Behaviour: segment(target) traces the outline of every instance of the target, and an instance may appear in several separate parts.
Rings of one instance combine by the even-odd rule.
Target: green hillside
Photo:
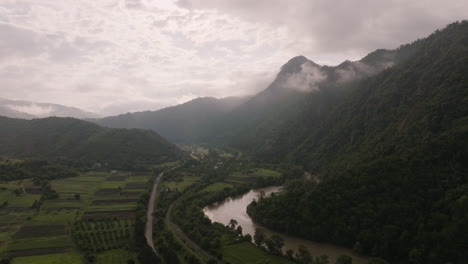
[[[134,128],[151,129],[171,141],[178,143],[190,143],[199,142],[203,135],[212,133],[212,122],[217,120],[237,107],[247,99],[245,98],[230,97],[219,99],[208,97],[203,98],[198,98],[183,104],[166,108],[156,111],[150,111],[130,113],[98,119],[91,119],[90,121],[106,127],[117,128]]]
[[[306,170],[318,175],[320,183],[304,180],[289,185],[288,191],[273,198],[265,199],[250,207],[249,212],[258,221],[270,227],[312,239],[331,242],[351,247],[365,254],[382,257],[397,263],[462,263],[467,260],[468,232],[468,32],[468,21],[453,24],[423,40],[418,41],[418,48],[409,59],[373,77],[361,81],[354,86],[348,95],[337,101],[336,105],[319,125],[288,157],[288,163],[304,165]]]
[[[107,163],[117,167],[136,166],[144,164],[153,164],[176,159],[181,156],[181,152],[173,145],[153,131],[136,129],[114,129],[104,128],[88,122],[71,118],[51,118],[28,120],[15,119],[0,117],[0,155],[24,158],[30,157],[49,158],[68,158],[92,162]]]

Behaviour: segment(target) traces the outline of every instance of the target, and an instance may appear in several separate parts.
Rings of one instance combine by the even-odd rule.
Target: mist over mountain
[[[468,0],[433,1],[289,0],[109,0],[103,1],[1,0],[0,11],[0,264],[121,264],[468,264],[468,37]]]
[[[17,118],[28,119],[49,117],[53,116],[60,117],[71,117],[80,119],[89,118],[94,118],[99,116],[98,114],[90,112],[85,111],[77,108],[65,106],[57,104],[46,103],[42,103],[27,101],[16,100],[12,100],[0,98],[0,116],[5,116],[13,118]]]
[[[169,107],[155,111],[150,111],[131,113],[99,119],[91,119],[89,120],[103,126],[115,128],[139,128],[152,129],[171,141],[179,143],[188,143],[197,142],[202,135],[206,134],[211,127],[211,123],[236,108],[249,98],[231,97],[219,99],[211,97],[204,97],[195,99],[180,105]]]
[[[468,257],[463,247],[467,244],[466,232],[467,214],[460,211],[466,209],[465,199],[468,186],[468,106],[466,102],[468,98],[468,21],[452,24],[426,38],[404,47],[400,50],[412,49],[407,59],[373,76],[354,83],[346,94],[333,100],[331,109],[320,119],[319,124],[305,132],[299,143],[295,143],[283,162],[296,167],[300,175],[305,169],[319,178],[320,184],[305,180],[289,186],[288,191],[276,197],[266,199],[250,207],[250,215],[257,221],[275,229],[316,240],[345,245],[365,254],[382,257],[394,263],[438,263],[442,260],[463,263]],[[287,122],[283,125],[288,133],[273,137],[272,151],[275,145],[290,145],[286,138],[293,136],[299,126],[291,122]],[[253,153],[266,160],[270,160],[274,152],[257,152],[262,146],[253,149]],[[305,112],[308,118],[319,115],[317,110]]]
[[[451,24],[427,37],[393,50],[378,50],[355,62],[346,61],[337,66],[321,66],[302,56],[294,57],[283,66],[273,82],[264,90],[237,106],[233,105],[224,112],[209,116],[210,121],[203,120],[204,130],[197,130],[194,137],[183,136],[190,143],[206,143],[240,150],[258,161],[281,163],[301,175],[305,169],[318,177],[320,184],[304,179],[290,185],[284,193],[250,206],[249,213],[255,220],[271,228],[315,240],[329,242],[355,248],[362,253],[404,263],[417,259],[417,263],[437,263],[441,259],[461,263],[468,258],[463,249],[467,238],[456,230],[466,230],[466,214],[459,214],[461,207],[465,208],[468,168],[467,74],[468,56],[468,21]],[[157,115],[160,120],[176,109],[179,115],[186,117],[194,112],[189,106],[208,99],[199,99],[166,111],[148,112],[148,116]],[[133,114],[128,114],[125,118],[132,120]]]

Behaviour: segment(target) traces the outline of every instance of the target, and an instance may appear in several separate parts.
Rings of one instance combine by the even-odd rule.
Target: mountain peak
[[[318,67],[320,67],[321,66],[317,64],[310,60],[304,56],[300,55],[292,58],[285,64],[281,67],[281,72],[284,73],[294,73],[299,72],[301,71],[301,67],[304,63],[308,63]]]

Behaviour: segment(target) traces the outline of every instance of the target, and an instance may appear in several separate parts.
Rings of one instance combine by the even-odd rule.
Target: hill
[[[42,118],[54,116],[59,117],[70,117],[82,119],[85,118],[94,118],[99,116],[94,113],[88,112],[77,108],[65,106],[57,104],[46,103],[42,103],[27,101],[12,100],[0,98],[0,116],[5,116],[13,118],[31,119],[36,118]]]
[[[31,157],[46,158],[57,158],[62,157],[93,162],[108,163],[113,166],[120,167],[138,166],[144,164],[152,164],[180,158],[182,153],[173,145],[153,131],[137,129],[114,129],[104,128],[89,122],[71,118],[60,118],[54,117],[50,118],[27,120],[0,117],[0,155],[23,158]]]
[[[183,104],[172,107],[168,107],[157,111],[150,111],[131,113],[99,119],[92,119],[91,121],[103,126],[115,128],[137,128],[152,129],[171,141],[179,143],[188,143],[199,142],[199,138],[210,130],[211,123],[240,105],[240,104],[247,99],[243,98],[231,97],[219,99],[208,97],[203,98],[198,98]]]
[[[452,24],[428,37],[412,44],[416,47],[408,59],[374,76],[355,83],[347,95],[340,98],[320,123],[288,156],[289,164],[300,164],[318,177],[318,181],[304,180],[291,183],[285,193],[250,206],[249,213],[259,222],[280,230],[313,239],[331,242],[351,247],[359,252],[388,259],[393,263],[465,263],[468,258],[466,251],[468,227],[468,128],[468,21]]]
[[[202,141],[236,148],[249,153],[261,160],[280,162],[314,130],[318,127],[321,122],[331,109],[335,106],[335,102],[346,95],[349,90],[359,81],[379,73],[406,60],[414,51],[416,45],[402,47],[396,50],[377,50],[358,61],[346,61],[337,66],[321,66],[303,56],[293,58],[282,66],[274,81],[264,90],[254,96],[249,100],[215,122],[211,133],[206,134]]]

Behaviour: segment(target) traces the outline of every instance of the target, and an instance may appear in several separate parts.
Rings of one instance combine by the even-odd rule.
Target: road
[[[171,221],[171,215],[172,209],[175,203],[172,203],[168,210],[166,214],[165,221],[165,225],[173,232],[175,237],[180,243],[187,251],[192,253],[197,256],[201,254],[204,258],[209,259],[217,259],[212,255],[204,250],[196,243],[189,238],[176,224]]]
[[[165,218],[165,223],[168,228],[173,232],[177,240],[179,240],[184,248],[190,252],[194,253],[196,255],[200,254],[204,257],[208,259],[215,259],[215,257],[200,247],[185,234],[176,224],[171,221],[171,213],[174,202],[169,208]],[[158,255],[154,245],[152,234],[153,234],[153,225],[154,219],[153,215],[155,200],[157,192],[158,187],[165,172],[161,172],[157,177],[153,185],[153,187],[148,205],[147,214],[147,220],[145,232],[145,236],[148,246],[152,248],[156,255]],[[170,170],[177,168],[179,166],[169,169]]]
[[[147,241],[148,246],[152,248],[156,255],[157,255],[157,253],[155,249],[152,235],[153,233],[153,215],[155,200],[156,195],[158,186],[165,172],[161,172],[157,177],[153,185],[153,187],[148,205],[147,214],[147,219],[145,233],[145,237]]]

